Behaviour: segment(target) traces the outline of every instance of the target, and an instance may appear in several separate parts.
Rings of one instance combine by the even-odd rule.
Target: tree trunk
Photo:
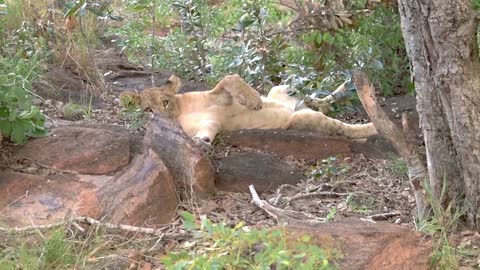
[[[443,184],[447,184],[447,197],[441,198],[449,201],[465,194],[469,221],[476,226],[480,226],[480,142],[480,66],[476,33],[476,24],[475,15],[469,0],[398,0],[403,34],[412,66],[417,96],[417,109],[420,115],[420,124],[423,130],[426,147],[429,176],[434,195],[440,196]]]
[[[179,125],[175,121],[155,115],[147,125],[146,143],[153,151],[159,155],[176,182],[184,185],[188,188],[191,187],[196,191],[203,193],[212,193],[215,189],[214,180],[215,170],[210,160],[200,149],[187,135]]]

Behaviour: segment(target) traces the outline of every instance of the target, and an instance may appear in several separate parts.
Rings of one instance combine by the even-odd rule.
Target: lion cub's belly
[[[194,136],[200,130],[206,126],[211,125],[219,124],[219,128],[218,132],[224,131],[225,132],[243,129],[266,129],[283,128],[287,122],[289,117],[293,114],[293,110],[279,103],[265,99],[262,109],[257,111],[250,110],[240,104],[234,103],[228,106],[218,105],[214,105],[207,108],[203,111],[191,112],[181,115],[178,119],[185,132],[190,136]]]
[[[241,106],[229,116],[224,118],[222,122],[222,131],[231,131],[241,129],[272,129],[284,127],[293,112],[290,108],[274,103],[264,102],[263,109],[256,111],[252,111]]]

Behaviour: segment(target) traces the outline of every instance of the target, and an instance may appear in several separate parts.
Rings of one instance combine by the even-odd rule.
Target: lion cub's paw
[[[258,110],[262,109],[263,103],[261,99],[259,94],[257,92],[249,91],[243,91],[238,94],[237,99],[239,103],[251,110]]]
[[[208,138],[193,137],[192,139],[199,148],[208,155],[210,155],[212,152],[213,154],[213,145],[208,141]]]

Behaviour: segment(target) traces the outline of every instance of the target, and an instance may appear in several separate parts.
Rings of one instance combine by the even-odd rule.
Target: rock
[[[28,158],[38,163],[58,170],[86,174],[104,174],[114,172],[127,165],[130,159],[129,138],[128,131],[123,129],[100,127],[62,126],[55,129],[46,137],[34,139],[24,146],[19,148],[15,156],[17,159]]]
[[[166,166],[157,154],[151,150],[147,150],[145,154],[136,157],[128,168],[115,176],[109,184],[102,187],[98,192],[102,205],[103,215],[107,216],[109,220],[115,223],[134,224],[141,227],[147,221],[151,224],[160,224],[170,222],[176,213],[178,202],[177,195],[173,179]]]
[[[3,209],[0,219],[0,223],[5,223],[11,226],[22,226],[50,224],[61,221],[70,210],[76,215],[87,215],[98,219],[101,212],[99,203],[96,194],[97,186],[78,175],[61,174],[45,176],[32,175],[10,171],[8,171],[3,174],[0,182],[2,197],[11,193],[11,195],[0,201],[0,209]],[[96,183],[107,183],[110,177],[106,176],[95,176]]]
[[[302,173],[296,168],[284,161],[270,154],[251,152],[245,153],[235,153],[227,157],[221,159],[215,162],[216,168],[216,172],[215,179],[217,188],[224,191],[237,192],[249,192],[248,185],[254,185],[258,193],[273,189],[283,184],[288,184],[295,185],[303,179]]]
[[[30,141],[24,146],[20,147],[15,156],[18,162],[18,169],[22,170],[22,161],[27,158],[28,169],[23,168],[24,173],[9,170],[0,174],[0,223],[12,226],[23,226],[49,224],[63,220],[70,213],[77,216],[86,216],[107,221],[132,225],[152,225],[168,223],[176,213],[178,202],[174,179],[158,154],[153,149],[148,149],[142,141],[137,141],[131,145],[128,131],[119,128],[109,127],[62,126],[53,130],[51,136]],[[31,167],[38,168],[41,163],[41,176],[37,170],[27,170]],[[136,155],[129,165],[130,154]]]
[[[175,214],[178,201],[173,180],[164,164],[152,150],[136,157],[130,165],[114,176],[98,175],[64,174],[56,174],[43,177],[10,171],[3,174],[0,183],[0,191],[5,194],[0,201],[0,209],[3,209],[0,223],[5,223],[12,226],[27,226],[33,223],[37,225],[54,223],[60,221],[70,212],[77,216],[86,216],[107,221],[132,225],[144,225],[147,220],[149,225],[169,223]]]
[[[316,244],[323,248],[339,250],[343,258],[339,261],[340,269],[359,270],[424,270],[429,269],[429,258],[432,251],[431,243],[426,239],[424,235],[401,226],[387,223],[377,223],[365,222],[355,218],[349,218],[340,222],[330,223],[326,223],[315,227],[289,226],[290,237],[297,238],[304,234],[308,234],[312,236]]]
[[[277,154],[283,157],[292,157],[296,159],[302,159],[308,162],[312,162],[334,156],[350,156],[351,152],[350,148],[351,142],[346,139],[338,137],[330,137],[308,131],[296,130],[283,130],[279,129],[273,130],[267,130],[254,129],[235,131],[227,134],[222,137],[223,141],[228,144],[233,146],[253,148]]]

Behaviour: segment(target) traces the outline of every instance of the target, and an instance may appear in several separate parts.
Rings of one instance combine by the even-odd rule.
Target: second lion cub
[[[146,89],[138,94],[133,92],[125,92],[120,95],[121,100],[128,95],[145,110],[149,110],[177,120],[187,134],[199,143],[211,143],[218,133],[242,129],[305,129],[319,132],[326,135],[338,135],[353,139],[365,138],[378,133],[372,123],[364,124],[349,124],[329,117],[320,112],[305,108],[296,111],[295,106],[299,100],[287,95],[287,87],[283,86],[273,87],[267,97],[260,96],[258,92],[251,87],[238,75],[230,75],[223,78],[212,90],[201,92],[190,92],[178,95],[177,91],[181,86],[180,79],[172,75],[164,86]]]

